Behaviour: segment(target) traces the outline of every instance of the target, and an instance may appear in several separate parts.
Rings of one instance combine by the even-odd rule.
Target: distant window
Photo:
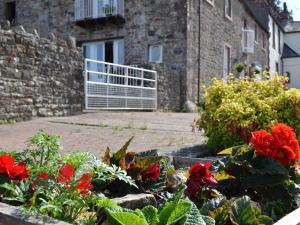
[[[276,72],[279,73],[279,65],[276,61]]]
[[[276,43],[275,34],[275,22],[273,22],[273,24],[272,28],[273,26],[272,31],[272,33],[273,45],[274,50],[276,48],[276,44],[275,41]]]
[[[262,33],[262,43],[264,50],[266,47],[266,40],[265,35],[266,34]]]
[[[232,0],[225,0],[225,17],[231,20],[232,18]]]
[[[281,53],[281,41],[280,30],[278,27],[278,52]]]
[[[247,24],[247,20],[245,19],[244,18],[243,23],[244,29],[247,30],[248,25]]]
[[[286,72],[285,74],[288,79],[287,83],[290,83],[291,81],[291,79],[290,72]]]
[[[206,0],[209,4],[214,5],[214,0]]]
[[[255,25],[255,42],[258,42],[258,28],[256,24]]]
[[[12,2],[8,2],[6,3],[5,12],[6,16],[6,20],[11,21],[9,22],[14,23],[16,18],[16,2],[14,1]]]
[[[163,55],[163,49],[162,45],[151,45],[149,48],[149,62],[152,63],[162,63]]]
[[[231,71],[231,46],[227,44],[225,44],[224,47],[224,53],[223,72],[224,70],[223,75],[224,81],[226,81],[227,83],[228,75]]]

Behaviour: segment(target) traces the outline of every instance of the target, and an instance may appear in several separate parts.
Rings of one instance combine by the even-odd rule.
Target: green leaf
[[[122,148],[115,153],[113,154],[112,159],[112,163],[116,165],[119,165],[120,160],[124,158],[126,154],[126,152],[130,144],[134,137],[131,137],[125,144]]]
[[[202,208],[200,209],[200,213],[203,215],[208,215],[209,213],[209,211],[213,211],[222,206],[227,202],[226,198],[217,198],[213,199],[203,204]]]
[[[237,223],[239,224],[248,225],[252,225],[263,224],[267,225],[272,224],[272,219],[264,215],[261,215],[261,211],[259,208],[251,206],[250,198],[248,196],[244,196],[233,203],[231,209],[231,219]]]
[[[173,212],[182,196],[185,190],[185,187],[184,187],[179,190],[179,191],[175,196],[167,201],[159,212],[159,225],[166,225],[171,214]]]
[[[215,225],[214,221],[212,218],[213,223],[206,223],[200,213],[196,205],[192,202],[191,201],[192,207],[189,213],[187,213],[185,223],[183,225]]]
[[[143,212],[145,218],[149,224],[150,225],[154,225],[158,224],[159,220],[158,214],[158,210],[155,207],[151,206],[147,206],[142,209],[142,213]]]
[[[186,215],[192,208],[192,204],[189,202],[184,200],[180,200],[178,204],[177,204],[175,208],[171,213],[171,214],[168,219],[167,224],[168,225],[173,225],[177,223],[179,221],[186,216]]]
[[[107,212],[109,215],[115,222],[110,221],[110,224],[121,225],[149,225],[146,220],[145,218],[141,218],[141,217],[137,215],[132,212],[114,212],[110,210],[107,210]]]
[[[208,216],[202,216],[202,219],[205,221],[206,225],[215,225],[216,224],[214,219]],[[193,225],[192,223],[191,225]]]

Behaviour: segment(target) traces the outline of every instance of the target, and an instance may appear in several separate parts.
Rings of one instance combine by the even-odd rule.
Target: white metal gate
[[[157,109],[157,72],[150,70],[128,66],[87,59],[85,59],[85,71],[84,75],[85,79],[85,109],[125,109],[148,110],[153,110]]]

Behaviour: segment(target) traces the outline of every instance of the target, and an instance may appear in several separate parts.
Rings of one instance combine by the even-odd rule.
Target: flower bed
[[[153,152],[139,154],[126,152],[132,138],[119,150],[112,154],[108,147],[101,161],[89,153],[83,153],[79,152],[64,156],[59,155],[58,137],[40,132],[30,140],[31,144],[27,150],[19,153],[0,153],[0,192],[1,202],[17,206],[30,215],[39,214],[45,215],[74,224],[101,224],[108,219],[108,224],[125,225],[160,225],[173,224],[185,225],[194,224],[207,225],[265,224],[272,224],[299,207],[300,191],[299,187],[300,175],[298,160],[300,156],[299,144],[293,129],[283,124],[271,125],[270,133],[264,130],[253,132],[250,144],[231,148],[219,153],[225,156],[215,161],[205,163],[197,162],[189,168],[175,169],[168,157],[160,156]],[[130,194],[150,193],[156,197],[157,206],[150,205],[137,209],[128,209],[118,206],[111,198],[120,197]]]

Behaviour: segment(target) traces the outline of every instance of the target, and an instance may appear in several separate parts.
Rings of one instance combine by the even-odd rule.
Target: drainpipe
[[[197,101],[199,106],[200,102],[200,87],[201,83],[200,81],[201,77],[201,73],[200,69],[201,71],[200,58],[201,48],[200,44],[201,38],[200,39],[201,29],[201,1],[199,0],[198,17],[199,26],[198,37],[198,82],[197,87],[198,85],[197,96]]]

